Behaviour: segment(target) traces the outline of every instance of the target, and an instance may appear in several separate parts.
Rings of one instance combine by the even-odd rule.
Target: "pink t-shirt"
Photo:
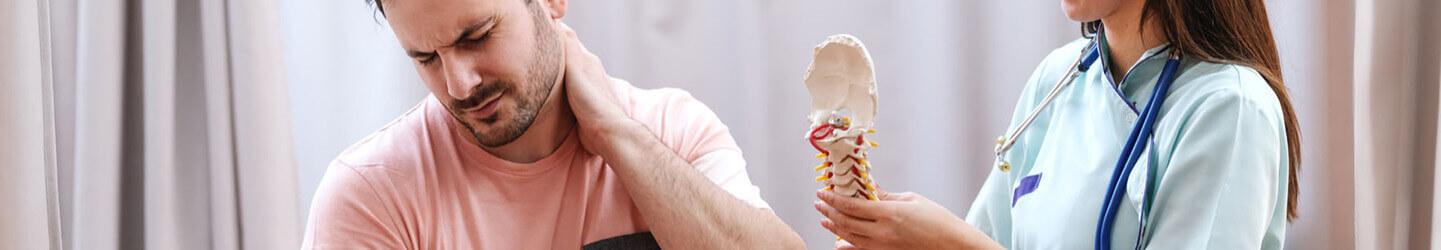
[[[462,139],[465,133],[432,95],[399,118],[344,151],[330,164],[311,204],[303,249],[580,249],[583,245],[614,237],[649,231],[645,221],[614,171],[580,145],[574,130],[554,153],[534,163],[517,163],[505,161]],[[614,78],[616,92],[628,116],[646,125],[666,145],[718,186],[755,207],[768,208],[746,173],[744,158],[729,132],[711,110],[682,90],[670,89],[643,90]]]

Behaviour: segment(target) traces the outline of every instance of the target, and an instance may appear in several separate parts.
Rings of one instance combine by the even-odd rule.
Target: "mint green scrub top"
[[[1112,241],[1115,249],[1282,249],[1287,223],[1288,150],[1282,109],[1275,93],[1257,71],[1246,66],[1205,62],[1183,55],[1178,74],[1159,113],[1153,136],[1135,169],[1127,178],[1128,186],[1113,228]],[[1019,138],[1010,151],[998,159],[1010,162],[1009,172],[993,166],[965,220],[1009,249],[1093,249],[1096,228],[1107,185],[1127,137],[1149,98],[1166,61],[1169,47],[1164,45],[1148,50],[1123,79],[1112,79],[1104,40],[1100,42],[1102,57],[1066,87]],[[1012,130],[1032,111],[1080,55],[1090,40],[1082,38],[1053,51],[1040,64],[1026,84],[1009,124]]]

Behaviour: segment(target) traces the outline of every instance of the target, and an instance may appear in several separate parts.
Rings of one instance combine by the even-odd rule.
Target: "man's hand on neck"
[[[804,249],[804,243],[799,236],[770,211],[749,205],[719,187],[664,143],[644,124],[630,118],[622,108],[610,77],[606,75],[599,59],[584,48],[569,27],[560,25],[567,44],[565,89],[579,128],[580,141],[587,150],[601,157],[616,174],[649,225],[657,241],[663,248],[686,249]]]

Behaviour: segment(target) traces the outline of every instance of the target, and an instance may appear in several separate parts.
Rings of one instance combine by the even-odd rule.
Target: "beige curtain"
[[[59,247],[59,231],[54,192],[54,170],[53,140],[49,112],[50,86],[47,49],[45,11],[45,1],[18,0],[14,1],[0,1],[0,37],[6,37],[0,40],[0,119],[4,120],[0,125],[0,200],[5,204],[0,206],[0,249],[45,249]]]
[[[0,167],[0,199],[6,200],[0,223],[0,249],[284,249],[299,246],[301,226],[286,92],[281,65],[281,46],[276,1],[184,0],[4,0],[3,14],[3,80],[0,131]]]
[[[1353,98],[1354,118],[1355,181],[1354,198],[1355,242],[1357,247],[1375,249],[1418,249],[1439,247],[1436,236],[1435,190],[1436,182],[1437,123],[1438,77],[1441,73],[1441,18],[1433,14],[1441,10],[1441,3],[1425,0],[1358,0],[1355,4],[1354,89]]]

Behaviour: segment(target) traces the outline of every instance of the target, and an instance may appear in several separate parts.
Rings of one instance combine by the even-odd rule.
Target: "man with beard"
[[[645,90],[608,76],[597,58],[582,46],[572,30],[559,21],[566,13],[566,0],[374,0],[432,94],[393,122],[344,151],[332,162],[313,200],[303,248],[428,249],[550,249],[660,247],[676,249],[803,249],[801,238],[772,213],[745,171],[745,162],[733,138],[712,111],[683,91],[671,89]]]

